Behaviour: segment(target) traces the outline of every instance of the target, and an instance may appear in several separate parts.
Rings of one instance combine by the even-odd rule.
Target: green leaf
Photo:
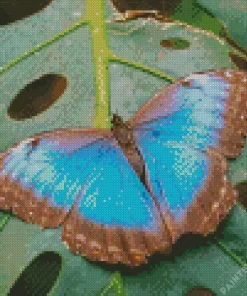
[[[31,16],[0,28],[0,99],[1,150],[26,137],[42,131],[64,127],[89,126],[108,127],[111,113],[117,110],[125,120],[129,119],[138,108],[158,91],[176,78],[194,72],[206,70],[210,68],[235,67],[228,55],[230,46],[200,32],[190,31],[178,25],[170,26],[152,21],[146,23],[139,19],[128,23],[115,23],[112,5],[108,1],[104,12],[104,0],[95,0],[93,7],[90,1],[73,0],[69,1],[59,0],[53,2],[43,10]],[[0,257],[0,291],[5,295],[11,290],[25,272],[35,259],[48,252],[53,252],[62,257],[61,272],[51,288],[48,295],[77,295],[94,296],[100,293],[113,293],[121,295],[182,295],[195,286],[203,286],[219,293],[242,266],[230,250],[224,247],[229,242],[220,238],[221,244],[206,240],[191,248],[186,248],[173,258],[156,255],[148,265],[135,271],[118,267],[110,267],[103,264],[90,262],[83,257],[70,253],[61,241],[61,228],[41,230],[39,226],[28,224],[14,217],[10,218],[8,224],[5,214],[1,214]],[[63,94],[46,108],[36,108],[29,118],[11,118],[9,108],[17,97],[21,95],[29,84],[36,91],[40,81],[49,74],[60,75],[66,79],[67,84]],[[161,46],[160,41],[174,38],[184,39],[190,46],[181,50],[170,50]],[[243,295],[247,284],[240,280],[234,287],[234,296]],[[50,89],[56,90],[56,79],[47,81]],[[233,236],[239,224],[230,222],[233,232],[226,232]],[[29,105],[30,101],[23,100],[20,110]],[[244,259],[244,248],[239,247],[240,258]],[[213,265],[220,258],[223,264]],[[57,266],[53,265],[48,267],[55,270]],[[37,288],[43,283],[36,281]],[[239,212],[234,211],[234,215],[238,216]],[[241,238],[237,235],[236,243]],[[246,217],[242,214],[244,222]]]
[[[239,36],[235,39],[231,36],[232,28],[227,25],[233,18],[232,17],[228,18],[226,15],[225,10],[232,5],[236,10],[236,8],[242,11],[247,9],[244,2],[246,0],[241,0],[240,5],[233,5],[226,0],[222,6],[219,1],[215,4],[207,1],[188,0],[174,1],[161,0],[159,1],[145,1],[146,9],[159,11],[152,15],[155,18],[165,22],[169,20],[186,28],[194,31],[201,29],[202,33],[210,35],[213,38],[221,38],[235,49],[239,51],[247,56],[247,51],[239,43]],[[143,16],[149,17],[148,11],[142,13],[144,3],[128,0],[129,1],[115,0],[113,2],[121,12],[125,12],[124,17],[128,19],[136,19]],[[234,26],[233,29],[235,29],[239,26]],[[133,11],[128,11],[129,9],[133,9]],[[236,33],[232,36],[236,37]],[[230,33],[228,30],[229,27]]]
[[[247,41],[245,32],[244,28],[246,28],[247,24],[247,4],[246,0],[230,1],[232,0],[218,0],[214,1],[202,0],[197,1],[206,8],[218,18],[224,22],[229,32],[233,39],[237,41],[241,46],[247,49]]]
[[[222,29],[222,23],[207,9],[203,6],[199,4],[197,0],[173,0],[143,1],[121,0],[113,0],[113,2],[117,8],[120,12],[125,13],[125,17],[129,19],[137,18],[142,17],[144,13],[148,16],[148,11],[158,11],[158,16],[155,17],[162,20],[161,14],[165,20],[163,21],[172,20],[177,23],[180,22],[195,27],[194,30],[197,28],[212,32],[217,36],[219,36]]]
[[[219,36],[222,29],[222,23],[208,10],[199,4],[198,1],[194,0],[183,0],[180,5],[176,8],[175,14],[172,17],[173,19],[181,21],[187,24],[204,30],[213,32],[216,36]]]

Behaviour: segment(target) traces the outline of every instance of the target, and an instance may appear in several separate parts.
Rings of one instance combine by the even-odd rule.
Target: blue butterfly
[[[0,209],[10,210],[18,217],[28,222],[40,224],[43,228],[63,226],[62,239],[71,252],[82,255],[93,261],[104,261],[110,263],[121,263],[131,266],[137,266],[147,262],[147,258],[155,252],[168,252],[179,237],[185,233],[199,233],[205,235],[215,230],[218,224],[228,213],[236,201],[236,192],[226,177],[227,167],[226,158],[236,157],[242,150],[247,126],[247,72],[223,69],[189,75],[164,89],[141,107],[129,122],[123,122],[120,116],[113,115],[111,130],[105,129],[61,129],[36,135],[28,138],[8,149],[0,155]]]

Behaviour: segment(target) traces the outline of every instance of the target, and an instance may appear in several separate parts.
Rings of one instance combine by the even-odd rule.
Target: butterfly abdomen
[[[145,177],[145,167],[143,158],[135,142],[133,131],[131,127],[128,123],[124,123],[121,117],[117,115],[113,115],[113,119],[112,121],[113,125],[112,130],[113,134],[119,145],[122,149],[126,157],[134,170],[144,185]]]

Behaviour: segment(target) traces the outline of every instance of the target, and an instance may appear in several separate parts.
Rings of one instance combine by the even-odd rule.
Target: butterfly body
[[[39,134],[24,140],[0,154],[0,209],[10,210],[18,217],[28,222],[37,223],[44,228],[63,226],[62,239],[73,253],[82,255],[93,261],[104,261],[110,263],[121,263],[131,266],[138,266],[147,262],[147,258],[157,252],[168,252],[179,237],[185,233],[199,233],[205,235],[214,231],[219,223],[229,212],[236,200],[236,192],[226,176],[227,170],[226,157],[236,157],[242,150],[247,127],[247,76],[246,72],[223,69],[193,74],[179,80],[153,97],[127,122],[123,122],[120,116],[113,114],[112,129],[62,129]]]
[[[124,123],[121,117],[115,114],[113,114],[112,125],[113,123],[112,131],[113,135],[121,148],[122,148],[124,154],[133,168],[140,179],[144,184],[145,180],[145,173],[144,162],[139,150],[138,149],[137,145],[136,145],[134,136],[133,129],[129,123],[128,122]]]

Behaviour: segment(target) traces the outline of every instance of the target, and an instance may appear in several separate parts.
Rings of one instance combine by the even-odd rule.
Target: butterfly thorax
[[[123,122],[122,118],[119,116],[115,114],[113,115],[112,124],[113,124],[112,129],[111,129],[115,138],[118,142],[121,148],[124,149],[133,148],[131,147],[135,146],[135,141],[132,128],[131,127],[128,123],[129,122]]]
[[[143,183],[144,181],[144,162],[140,152],[135,142],[135,139],[132,128],[128,122],[124,122],[121,117],[115,114],[113,114],[112,124],[113,124],[112,128],[111,129],[114,137],[123,151],[129,162],[141,180]]]

